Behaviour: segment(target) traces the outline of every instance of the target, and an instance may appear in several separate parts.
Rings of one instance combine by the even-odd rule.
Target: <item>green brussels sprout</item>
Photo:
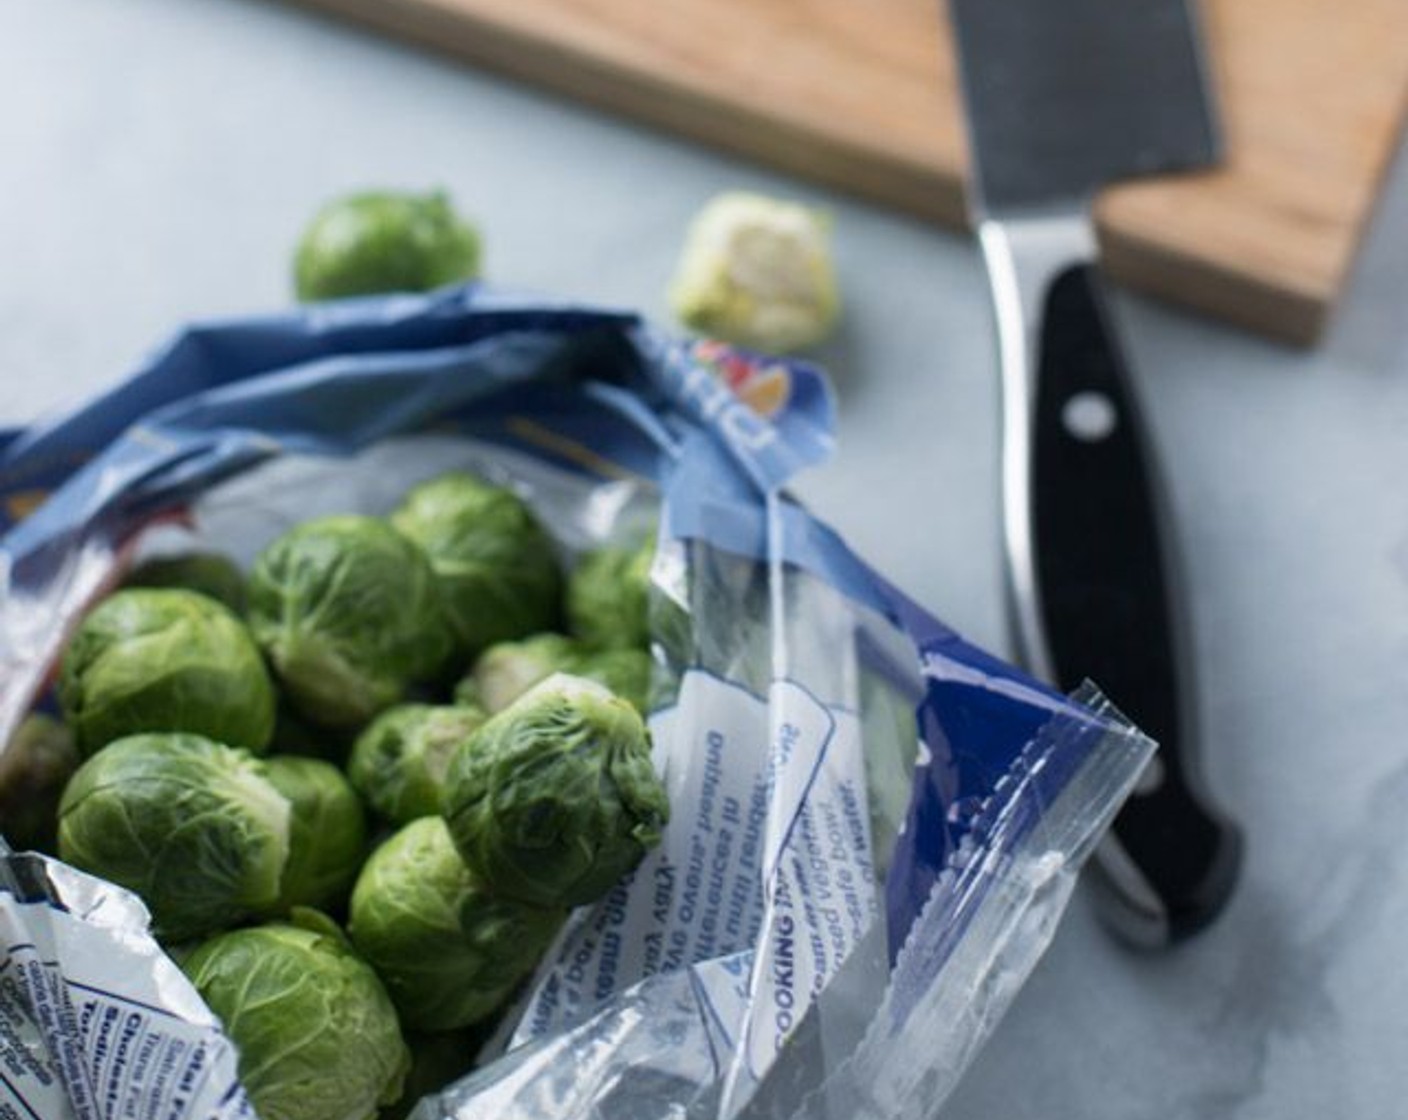
[[[288,857],[281,880],[276,912],[285,913],[295,906],[306,906],[324,910],[335,910],[345,899],[363,861],[368,843],[365,810],[351,783],[335,765],[319,759],[291,756],[272,756],[264,760],[265,778],[291,803]]]
[[[152,557],[133,568],[122,582],[125,587],[180,588],[201,593],[223,604],[236,614],[243,614],[246,601],[246,579],[238,566],[225,555],[207,552],[194,552],[180,555]]]
[[[627,700],[644,716],[648,709],[652,671],[651,655],[640,648],[618,648],[585,652],[579,655],[570,670],[574,674],[599,683],[621,698]]]
[[[478,705],[491,715],[503,710],[541,681],[556,672],[563,672],[598,682],[629,701],[644,715],[647,707],[652,667],[649,654],[639,649],[592,649],[560,634],[544,633],[516,642],[497,643],[480,656],[469,675],[455,688],[456,703]]]
[[[174,942],[206,935],[273,907],[289,852],[291,803],[265,778],[262,764],[247,753],[193,734],[139,734],[115,741],[85,762],[71,778],[60,801],[58,847],[63,861],[135,891],[149,907],[157,937]]]
[[[689,329],[767,352],[782,353],[814,345],[829,335],[839,317],[840,299],[829,240],[829,224],[824,215],[809,207],[748,192],[729,191],[713,198],[691,224],[669,294],[672,310]]]
[[[453,471],[413,488],[391,518],[394,527],[425,550],[434,569],[461,660],[466,660],[491,645],[553,628],[560,613],[561,574],[552,542],[528,507],[511,491],[484,482],[468,474]]]
[[[71,733],[62,722],[37,712],[24,720],[0,755],[0,833],[13,849],[54,853],[57,841],[57,809],[64,788],[81,761]]]
[[[397,1101],[411,1060],[392,1005],[374,970],[354,953],[335,924],[316,911],[298,910],[293,920],[223,933],[199,946],[181,966],[239,1051],[238,1074],[259,1120],[372,1120],[380,1106]]]
[[[468,739],[487,718],[483,710],[468,706],[437,706],[422,704],[401,704],[382,713],[356,738],[347,767],[353,785],[377,814],[397,826],[440,811],[442,789],[450,761],[459,745]]]
[[[484,724],[455,754],[445,785],[443,810],[453,841],[470,870],[494,893],[539,907],[569,907],[595,901],[637,864],[647,850],[656,844],[668,815],[667,796],[651,764],[649,735],[638,711],[597,683],[559,673],[540,684]]]
[[[251,576],[249,615],[251,630],[273,665],[290,701],[311,721],[331,727],[356,727],[400,699],[411,682],[436,675],[448,654],[449,638],[440,616],[441,606],[429,562],[416,546],[380,519],[354,515],[323,517],[295,527],[270,544],[258,557]]]
[[[225,606],[197,592],[177,589],[129,589],[115,592],[85,617],[63,657],[58,683],[58,698],[81,751],[89,756],[114,739],[138,732],[189,732],[257,752],[265,749],[272,734],[276,696],[259,651],[243,623]]]
[[[577,644],[563,635],[549,632],[537,634],[521,640],[497,643],[490,647],[476,660],[471,674],[466,680],[472,685],[473,693],[462,683],[456,694],[457,701],[463,702],[474,695],[487,713],[493,714],[505,708],[526,691],[555,672],[571,670],[579,655]]]
[[[386,192],[364,192],[332,200],[319,211],[299,242],[293,265],[297,298],[306,301],[392,291],[422,291],[479,276],[482,244],[476,228],[456,215],[447,197],[439,191],[424,195]]]
[[[368,859],[353,890],[348,931],[355,947],[382,978],[404,1024],[418,1030],[446,1030],[472,1025],[495,1012],[540,959],[565,917],[564,911],[530,906],[490,893],[460,859],[442,817],[424,817],[411,822],[379,846]]]
[[[611,546],[598,549],[584,555],[569,577],[566,592],[566,608],[570,629],[587,645],[599,648],[648,648],[650,638],[649,611],[650,574],[654,556],[654,541],[650,540],[638,548],[630,550]]]
[[[405,1039],[412,1056],[412,1063],[399,1099],[381,1111],[377,1120],[406,1120],[422,1098],[440,1091],[470,1072],[474,1067],[477,1053],[489,1038],[485,1027],[494,1020],[486,1020],[484,1025],[453,1031],[426,1032],[404,1031]]]

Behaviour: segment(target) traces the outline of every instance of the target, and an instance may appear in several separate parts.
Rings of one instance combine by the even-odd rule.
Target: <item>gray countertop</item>
[[[1003,634],[998,572],[994,350],[982,266],[970,242],[270,4],[218,0],[0,0],[0,421],[29,420],[121,374],[181,320],[273,308],[287,302],[289,247],[319,201],[356,185],[444,186],[488,231],[488,274],[498,282],[664,313],[662,295],[687,218],[713,191],[742,184],[823,203],[833,210],[848,312],[843,336],[823,354],[839,388],[840,451],[802,485],[805,497],[883,571],[970,637],[1001,650]],[[1298,353],[1121,293],[1117,304],[1166,470],[1189,571],[1209,778],[1249,836],[1245,878],[1226,917],[1197,941],[1161,956],[1135,955],[1109,941],[1079,893],[1051,949],[945,1113],[952,1118],[1286,1118],[1402,1116],[1408,1082],[1408,973],[1401,950],[1408,921],[1408,202],[1408,158],[1400,158],[1341,314],[1319,349]]]

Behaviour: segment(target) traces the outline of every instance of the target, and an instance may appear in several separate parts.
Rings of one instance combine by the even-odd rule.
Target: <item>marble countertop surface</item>
[[[833,209],[848,312],[843,333],[822,355],[838,386],[840,446],[834,461],[803,481],[803,496],[897,583],[973,639],[1003,649],[996,497],[996,385],[991,321],[981,263],[971,242],[282,7],[254,0],[0,0],[0,422],[23,421],[76,400],[123,372],[182,320],[275,308],[287,302],[289,247],[324,198],[359,185],[444,186],[487,230],[487,273],[498,282],[664,313],[663,292],[687,218],[715,190],[742,185],[819,202]],[[1347,299],[1321,347],[1298,352],[1120,293],[1116,302],[1170,488],[1188,568],[1209,779],[1249,838],[1244,879],[1224,919],[1195,941],[1162,955],[1138,955],[1110,941],[1079,891],[1053,945],[943,1115],[1014,1120],[1242,1120],[1403,1116],[1408,1093],[1408,428],[1408,152],[1391,175]]]

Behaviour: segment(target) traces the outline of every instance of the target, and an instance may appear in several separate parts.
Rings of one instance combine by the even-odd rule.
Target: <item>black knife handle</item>
[[[1093,265],[1076,264],[1057,274],[1047,290],[1042,310],[1034,406],[1031,488],[1035,580],[1051,670],[1058,685],[1067,692],[1089,678],[1160,746],[1149,774],[1118,815],[1112,831],[1163,906],[1167,940],[1177,940],[1200,930],[1218,913],[1231,891],[1240,864],[1241,834],[1207,797],[1194,754],[1191,666],[1186,656],[1186,621],[1160,480]]]

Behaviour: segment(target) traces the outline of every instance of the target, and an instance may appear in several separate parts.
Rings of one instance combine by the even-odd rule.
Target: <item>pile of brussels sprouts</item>
[[[147,563],[85,617],[64,653],[57,688],[64,724],[34,716],[9,754],[27,759],[26,806],[58,794],[56,809],[34,815],[35,835],[10,840],[55,841],[62,860],[137,892],[150,909],[155,934],[180,962],[239,1049],[241,1079],[261,1120],[359,1120],[406,1106],[471,1063],[475,1041],[533,970],[572,907],[596,901],[655,845],[669,812],[642,717],[650,679],[646,616],[650,546],[590,552],[564,573],[555,543],[515,493],[457,472],[416,486],[388,518],[331,515],[296,526],[263,549],[247,578],[224,557],[200,555]]]

